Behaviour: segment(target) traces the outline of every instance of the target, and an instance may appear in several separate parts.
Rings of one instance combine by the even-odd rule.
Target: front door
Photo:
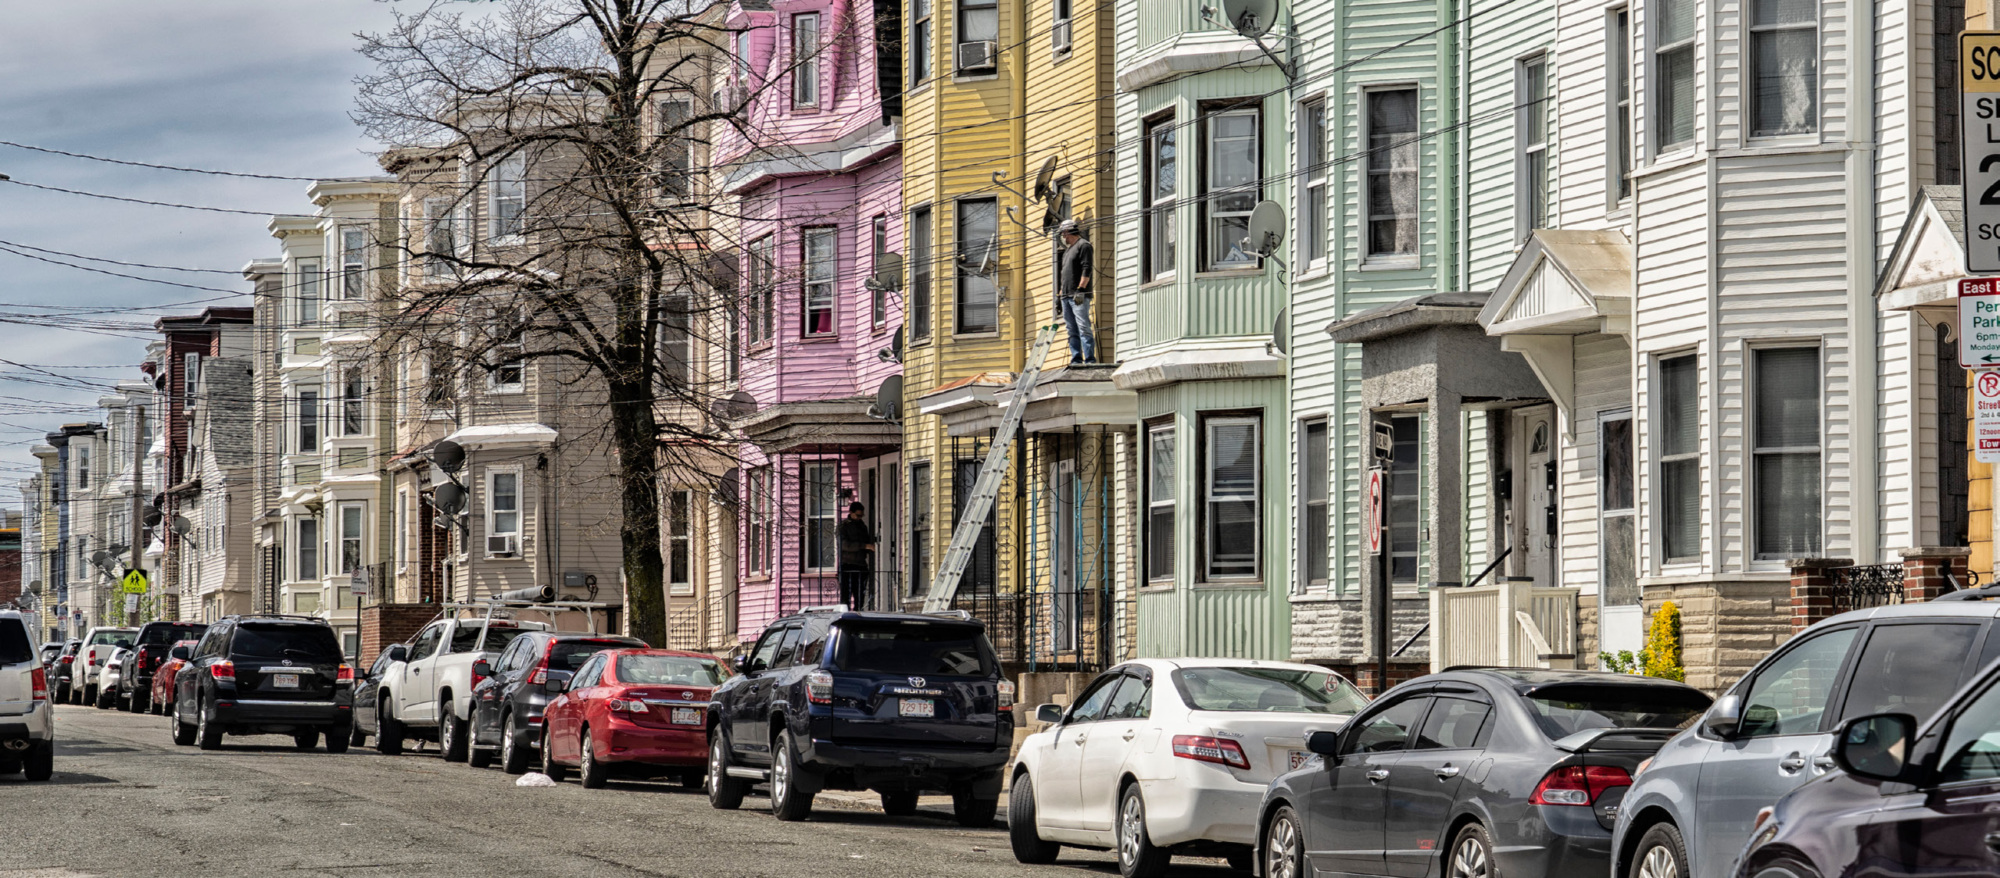
[[[1638,653],[1643,647],[1644,616],[1637,582],[1636,543],[1636,499],[1634,423],[1630,409],[1600,415],[1597,425],[1600,570],[1599,582],[1600,650],[1616,655],[1622,652]]]
[[[1052,591],[1055,598],[1051,608],[1051,645],[1058,653],[1077,649],[1078,635],[1077,552],[1078,512],[1076,503],[1075,462],[1072,458],[1056,461],[1050,476],[1050,515]]]
[[[1556,518],[1556,464],[1553,410],[1544,405],[1517,411],[1513,421],[1514,473],[1514,498],[1511,511],[1517,575],[1530,577],[1538,587],[1559,585],[1554,573]]]

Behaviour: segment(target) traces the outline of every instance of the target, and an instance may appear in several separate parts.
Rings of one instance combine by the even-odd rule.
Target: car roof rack
[[[850,612],[853,610],[847,605],[843,603],[841,604],[836,604],[805,607],[798,611],[799,614],[804,614],[830,612],[839,613]]]
[[[973,621],[973,617],[970,612],[962,609],[952,609],[950,610],[943,610],[925,613],[925,615],[944,618],[949,618],[964,621]]]
[[[470,610],[485,613],[476,620],[490,626],[496,612],[501,610],[539,612],[549,615],[546,623],[548,632],[555,632],[555,612],[583,612],[590,629],[586,632],[567,632],[599,635],[595,610],[608,610],[613,605],[603,602],[569,601],[560,600],[545,601],[514,600],[499,598],[483,598],[466,601],[449,601],[442,604],[441,616],[447,613],[455,615]],[[511,614],[505,618],[511,620]]]
[[[247,620],[259,619],[309,622],[330,626],[330,622],[326,619],[321,617],[293,614],[252,612],[226,615],[226,619]]]

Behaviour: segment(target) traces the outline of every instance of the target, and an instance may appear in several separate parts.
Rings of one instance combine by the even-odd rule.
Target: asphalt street
[[[56,775],[49,783],[29,784],[17,774],[0,779],[0,878],[110,876],[604,876],[827,878],[834,876],[1116,876],[1115,861],[1109,853],[1069,851],[1055,866],[1029,867],[1014,862],[1002,827],[968,832],[950,821],[949,799],[926,799],[918,817],[890,818],[875,807],[873,794],[823,794],[807,823],[780,823],[768,815],[766,799],[752,796],[738,813],[712,810],[703,793],[666,782],[613,782],[604,790],[584,790],[573,779],[555,788],[517,787],[511,775],[441,761],[434,750],[389,758],[360,747],[342,755],[297,752],[287,736],[228,737],[220,753],[173,745],[165,718],[59,705]],[[1235,876],[1215,859],[1176,865],[1175,876]]]

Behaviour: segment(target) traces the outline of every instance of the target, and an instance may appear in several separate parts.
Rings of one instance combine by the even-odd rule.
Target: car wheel
[[[604,787],[607,779],[607,767],[595,757],[592,738],[587,728],[582,734],[580,741],[579,760],[579,781],[584,788],[595,789]]]
[[[308,729],[295,732],[293,736],[296,749],[303,751],[313,750],[319,742],[320,733],[318,729]]]
[[[377,705],[378,717],[376,748],[380,754],[393,756],[401,754],[405,733],[403,724],[395,718],[389,706],[385,703]]]
[[[22,759],[22,766],[26,780],[34,782],[48,781],[52,777],[54,748],[52,741],[40,741],[31,746]]]
[[[111,691],[100,688],[94,688],[90,695],[90,699],[94,707],[100,710],[111,709],[114,696]]]
[[[55,702],[61,704],[71,703],[72,699],[72,691],[70,686],[66,684],[58,685]]]
[[[469,745],[468,754],[468,763],[470,767],[482,769],[490,767],[494,762],[495,754],[493,749]]]
[[[1455,838],[1447,863],[1447,878],[1498,878],[1497,864],[1494,860],[1491,839],[1484,827],[1475,823],[1464,827]]]
[[[1798,863],[1787,861],[1780,861],[1767,864],[1759,868],[1754,874],[1754,878],[1817,878],[1817,872],[1811,868]]]
[[[127,698],[127,711],[134,713],[147,713],[149,698],[147,694],[143,694],[137,689]]]
[[[1648,829],[1635,850],[1629,875],[1633,878],[1689,878],[1690,874],[1684,841],[1677,828],[1672,823],[1659,823]]]
[[[183,722],[176,712],[170,711],[168,715],[172,734],[172,739],[175,744],[181,746],[189,746],[195,742],[195,727],[191,724]]]
[[[1010,845],[1017,861],[1026,864],[1048,864],[1055,861],[1061,849],[1060,843],[1046,841],[1039,836],[1033,785],[1030,775],[1024,772],[1015,779],[1010,792],[1008,812],[1008,824]]]
[[[1301,824],[1295,811],[1287,805],[1279,808],[1266,826],[1263,842],[1263,878],[1308,878],[1305,868]]]
[[[915,814],[918,808],[919,793],[913,791],[881,791],[880,796],[884,813],[890,816],[905,817]]]
[[[441,719],[439,726],[439,742],[442,758],[448,762],[464,762],[468,759],[467,723],[456,716],[450,699],[446,699],[438,705],[438,712]]]
[[[331,754],[339,754],[344,753],[348,750],[353,738],[353,722],[351,717],[347,722],[333,726],[326,730],[325,744],[327,752]]]
[[[774,748],[773,766],[770,777],[771,807],[773,815],[781,821],[800,821],[810,815],[814,794],[807,791],[803,782],[805,771],[799,764],[789,729],[779,732]]]
[[[1126,878],[1156,878],[1165,874],[1171,855],[1152,843],[1146,828],[1145,807],[1139,786],[1135,783],[1127,786],[1122,795],[1115,827],[1120,874]]]
[[[552,780],[559,783],[564,780],[567,775],[567,769],[554,762],[552,755],[553,749],[545,736],[541,752],[541,772]]]
[[[500,761],[501,768],[505,774],[516,775],[524,773],[528,766],[526,748],[521,739],[524,732],[513,729],[510,716],[503,716],[501,723],[502,735],[502,747]]]
[[[719,729],[712,729],[709,734],[708,797],[712,808],[723,810],[734,810],[740,807],[750,785],[746,780],[728,776],[729,761],[727,741]]]
[[[357,721],[350,721],[347,734],[347,744],[354,747],[364,746],[366,743],[367,735]]]
[[[210,719],[211,707],[203,701],[196,704],[197,721],[196,742],[199,749],[212,751],[220,748],[223,737],[223,729]]]
[[[977,792],[977,783],[967,782],[955,786],[952,790],[954,818],[959,825],[969,828],[984,828],[993,824],[998,808],[998,790],[988,796]]]

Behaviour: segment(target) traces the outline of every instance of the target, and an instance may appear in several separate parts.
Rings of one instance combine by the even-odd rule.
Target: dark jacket
[[[838,526],[837,533],[840,566],[847,569],[866,570],[870,565],[870,551],[867,547],[877,541],[866,522],[849,517],[841,520]]]
[[[1058,296],[1077,297],[1080,283],[1084,284],[1081,294],[1087,296],[1094,292],[1094,285],[1090,284],[1093,273],[1093,249],[1090,240],[1080,238],[1077,243],[1064,250],[1059,259],[1059,283]]]

